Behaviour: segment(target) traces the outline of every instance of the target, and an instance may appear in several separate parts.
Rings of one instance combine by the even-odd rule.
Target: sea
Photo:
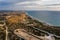
[[[45,22],[54,26],[60,26],[60,11],[26,11],[29,15],[40,20]]]

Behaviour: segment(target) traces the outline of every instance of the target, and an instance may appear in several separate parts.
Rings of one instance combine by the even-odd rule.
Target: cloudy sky
[[[60,7],[59,3],[60,4],[60,0],[0,0],[0,10],[43,10],[43,9],[49,9],[49,8],[52,9],[53,8],[53,9],[60,9],[56,7]],[[55,6],[56,8],[54,8]],[[55,5],[58,4],[58,5]],[[53,7],[51,8],[51,7]]]

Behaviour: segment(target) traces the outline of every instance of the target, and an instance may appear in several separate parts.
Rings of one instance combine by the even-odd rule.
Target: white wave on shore
[[[41,20],[30,15],[26,12],[26,14],[30,16],[31,18],[39,21],[40,22],[44,23],[44,25],[48,25],[52,26],[53,25],[49,23]]]

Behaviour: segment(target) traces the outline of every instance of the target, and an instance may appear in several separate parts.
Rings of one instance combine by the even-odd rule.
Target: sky
[[[58,8],[54,8],[55,7],[60,7],[59,3],[60,5],[60,0],[0,0],[0,10],[41,10],[50,8],[51,9],[53,8],[53,9],[60,9]],[[56,6],[54,5],[59,4]],[[51,8],[49,7],[53,7]]]

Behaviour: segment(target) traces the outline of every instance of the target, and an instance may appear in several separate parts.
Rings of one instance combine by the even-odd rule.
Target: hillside
[[[52,26],[43,22],[40,22],[40,21],[31,17],[24,12],[4,12],[4,13],[2,12],[3,13],[0,17],[2,21],[2,20],[5,21],[6,24],[6,26],[4,26],[8,28],[7,32],[8,31],[8,35],[10,35],[10,36],[8,36],[10,40],[13,40],[14,37],[14,35],[17,36],[14,34],[14,30],[16,30],[16,29],[23,29],[26,30],[28,32],[38,36],[50,35],[48,33],[50,33],[50,34],[54,34],[54,35],[60,36],[60,27],[57,27],[57,26]],[[56,36],[54,36],[56,38],[56,40],[60,40],[60,38],[57,37]],[[46,31],[46,32],[43,32],[39,30],[43,30]],[[18,39],[14,39],[14,40],[18,40]],[[6,30],[5,28],[4,30]],[[4,33],[6,32],[4,31]],[[47,32],[49,32],[47,33]],[[18,38],[19,38],[19,37]]]

